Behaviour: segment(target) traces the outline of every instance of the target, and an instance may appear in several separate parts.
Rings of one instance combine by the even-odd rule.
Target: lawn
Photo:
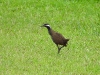
[[[84,0],[49,0],[51,1],[43,0],[39,0],[41,1],[35,0],[15,0],[17,1],[11,0],[0,0],[0,75],[100,75],[100,1],[98,0],[88,0],[90,1]],[[63,48],[59,55],[58,53],[56,45],[52,42],[51,37],[50,37],[46,28],[39,27],[45,23],[49,23],[52,29],[60,33],[70,40],[68,43],[68,46]]]

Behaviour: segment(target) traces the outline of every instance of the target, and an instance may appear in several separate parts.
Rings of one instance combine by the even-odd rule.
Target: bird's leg
[[[64,45],[60,47],[57,45],[58,49],[58,55],[60,52],[61,48],[65,47],[64,46]]]
[[[60,49],[64,47],[64,44],[61,48],[60,46]]]
[[[57,45],[58,51],[58,55],[60,52],[61,48],[65,47],[64,46],[64,45],[60,47]]]
[[[57,44],[58,51],[58,55],[60,53],[61,47],[60,49],[58,45]]]

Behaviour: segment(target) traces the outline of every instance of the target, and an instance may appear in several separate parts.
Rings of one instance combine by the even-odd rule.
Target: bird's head
[[[40,27],[47,27],[45,28],[50,29],[51,28],[49,24],[44,24]]]
[[[50,25],[48,24],[44,24],[40,27],[50,27]]]

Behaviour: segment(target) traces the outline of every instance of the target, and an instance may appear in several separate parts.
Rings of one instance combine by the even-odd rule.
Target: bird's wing
[[[61,39],[65,39],[64,36],[59,33],[56,32],[56,36],[60,38]]]

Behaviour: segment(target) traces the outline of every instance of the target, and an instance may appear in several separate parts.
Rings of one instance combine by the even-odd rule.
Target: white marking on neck
[[[49,25],[45,25],[49,27],[51,26]]]

